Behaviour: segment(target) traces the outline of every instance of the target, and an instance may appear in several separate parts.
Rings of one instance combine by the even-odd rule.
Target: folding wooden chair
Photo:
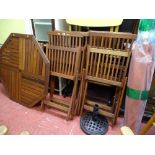
[[[86,64],[85,79],[85,87],[82,98],[83,98],[81,110],[81,115],[84,109],[89,111],[93,111],[93,106],[96,104],[100,105],[99,106],[99,113],[106,116],[111,120],[113,126],[116,122],[116,121],[122,101],[123,96],[126,84],[126,75],[129,63],[131,52],[131,46],[135,38],[135,35],[131,34],[122,33],[118,33],[114,32],[115,33],[107,32],[90,32],[89,37],[89,45],[87,52]],[[89,100],[86,99],[86,98],[88,83],[95,83],[101,85],[105,85],[114,86],[116,87],[112,105],[110,106],[106,104],[108,103],[99,103]]]
[[[0,72],[2,80],[2,82],[4,85],[11,99],[29,107],[31,107],[35,105],[43,99],[45,98],[48,92],[49,67],[49,62],[41,48],[36,40],[32,35],[20,34],[16,34],[12,33],[8,38],[0,50]]]
[[[48,49],[47,47],[46,54],[50,61],[51,59],[51,57],[49,57],[50,52],[51,54],[52,48],[52,47],[60,49],[64,49],[63,48],[67,50],[67,47],[69,51],[71,49],[78,48],[80,51],[80,55],[78,59],[80,65],[79,66],[78,71],[76,74],[78,81],[80,81],[80,88],[76,88],[81,90],[82,85],[81,85],[83,81],[82,80],[82,70],[85,65],[85,61],[86,55],[85,57],[86,51],[87,39],[87,35],[88,33],[81,32],[77,32],[59,31],[52,31],[48,33],[49,43],[48,41],[49,47]],[[74,95],[77,96],[75,97],[76,99],[75,101],[76,103],[73,109],[72,115],[74,115],[77,113],[77,109],[80,113],[79,100],[77,100],[81,98],[79,97],[76,97],[81,95],[80,93]],[[51,94],[53,94],[53,81],[54,79],[52,75],[50,73],[51,79],[50,77],[50,82]],[[56,76],[60,79],[61,78],[62,78],[60,74]],[[72,62],[67,62],[70,63],[74,63],[72,59]],[[64,54],[65,56],[65,52],[64,50]],[[70,51],[66,52],[66,54]],[[65,78],[64,74],[63,77],[64,78]],[[63,58],[64,57],[60,58],[63,59]],[[69,61],[67,60],[66,60],[64,61]],[[63,65],[61,64],[60,64],[58,65]],[[72,80],[72,79],[73,78],[69,79]],[[75,92],[77,93],[77,91]],[[73,89],[74,91],[74,88]]]
[[[81,53],[80,48],[70,48],[66,47],[50,46],[49,44],[48,49],[47,56],[50,61],[50,69],[51,81],[50,85],[51,91],[50,90],[51,97],[50,101],[47,101],[47,100],[42,103],[42,107],[43,105],[47,105],[51,107],[64,112],[67,113],[67,119],[71,119],[73,115],[73,111],[75,107],[75,103],[77,91],[78,82],[78,78],[80,63],[80,57]],[[54,77],[59,77],[67,79],[72,80],[74,81],[74,85],[70,102],[69,103],[62,99],[59,99],[53,96],[54,90],[54,86],[55,82]]]

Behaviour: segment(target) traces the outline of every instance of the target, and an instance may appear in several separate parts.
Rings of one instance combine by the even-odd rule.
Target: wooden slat
[[[68,112],[68,108],[64,106],[58,104],[54,102],[48,101],[44,101],[44,104],[56,109],[61,110],[67,113]]]
[[[94,58],[92,66],[93,66],[92,71],[92,75],[95,76],[95,72],[97,68],[96,69],[97,65],[96,63],[97,59],[97,53],[95,53],[94,56]]]
[[[59,56],[59,50],[56,50],[56,63],[57,61],[56,66],[56,72],[58,72],[59,66],[60,57]]]
[[[114,118],[114,114],[113,114],[109,112],[104,111],[100,109],[99,112],[99,114],[112,118]],[[93,107],[91,106],[84,105],[84,109],[89,111],[93,112]]]
[[[88,65],[90,65],[90,67],[89,67],[89,75],[91,75],[92,74],[92,67],[93,67],[93,57],[94,56],[93,53],[90,53],[90,52],[88,54],[87,62],[89,62],[87,63],[87,67],[88,67]],[[89,57],[90,57],[90,61],[89,61]],[[89,64],[88,64],[89,63]]]
[[[66,54],[62,49],[62,54],[63,52],[62,56],[62,60],[63,58],[62,63],[62,71],[61,71],[64,75],[65,71],[64,73],[65,66]]]
[[[23,50],[22,53],[23,51],[22,58],[22,70],[24,70],[25,66],[25,39],[21,40],[23,41]]]
[[[124,71],[123,77],[125,77],[127,72],[127,71],[129,65],[130,57],[130,55],[127,59]],[[131,53],[130,54],[131,56]]]
[[[118,72],[120,65],[120,61],[121,57],[118,57],[117,68],[115,74],[114,80],[117,80],[118,76]]]
[[[121,42],[121,49],[123,52],[124,46],[125,39],[123,38]]]
[[[100,36],[102,37],[101,43],[101,47],[105,46],[104,45],[104,36]]]
[[[34,60],[33,70],[33,74],[38,75],[37,68],[37,64],[38,66],[37,61],[37,56],[38,52],[36,46],[33,52],[34,52],[34,58],[33,62]],[[44,72],[43,76],[45,74]]]
[[[67,74],[70,74],[71,65],[72,61],[72,52],[69,52],[69,63],[68,70]]]
[[[123,78],[123,72],[122,74],[123,70],[123,66],[125,66],[125,64],[124,64],[126,59],[125,58],[124,56],[122,59],[121,66],[119,74],[119,82],[121,79],[122,76]]]
[[[104,49],[90,48],[90,52],[95,53],[99,53],[103,54],[114,55],[119,56],[128,57],[129,56],[129,52],[116,51]]]
[[[41,83],[45,83],[46,82],[44,78],[45,77],[43,77],[39,75],[37,77],[37,75],[26,72],[22,72],[22,77],[24,78],[28,78],[26,79],[37,81]]]
[[[110,70],[111,70],[112,59],[112,55],[110,55],[110,61],[108,66],[107,79],[109,79]]]
[[[106,55],[105,65],[103,75],[104,78],[106,78],[107,69],[108,63],[109,55]]]
[[[100,52],[99,55],[97,62],[97,66],[96,77],[98,77],[99,70],[100,64],[101,60],[100,62],[101,56]]]
[[[104,61],[105,56],[106,55],[102,54],[102,58],[100,71],[100,77],[104,76],[103,75],[103,71]]]
[[[114,76],[114,70],[116,66],[116,56],[113,56],[114,60],[113,62],[112,69],[111,78],[110,79],[112,80]]]
[[[109,106],[105,105],[105,103],[96,102],[86,99],[85,102],[87,104],[90,106],[94,107],[95,103],[96,104],[100,107],[98,108],[102,108],[104,110],[112,111],[112,108]]]
[[[66,55],[65,66],[64,73],[67,74],[68,68],[69,55],[69,52],[67,50]]]
[[[29,85],[26,83],[22,83],[22,89],[29,90],[27,91],[32,91],[36,94],[40,95],[40,94],[45,90],[38,87],[34,86],[33,87]]]
[[[59,72],[62,72],[62,56],[63,52],[64,51],[60,50],[60,63],[59,68]]]
[[[112,38],[109,38],[109,41],[108,48],[111,48]]]
[[[117,50],[119,50],[120,42],[120,38],[118,38],[116,49]]]
[[[104,79],[100,78],[98,78],[91,76],[87,76],[87,79],[91,81],[96,81],[96,82],[108,84],[120,87],[122,86],[122,83],[117,81]]]
[[[74,51],[73,56],[72,63],[71,74],[72,75],[74,75],[75,63],[76,53]]]
[[[56,71],[56,52],[57,51],[53,50],[53,71]]]
[[[22,90],[22,96],[27,94],[27,97],[32,98],[34,100],[40,97],[43,92],[39,92],[41,93],[39,95],[34,92],[33,90],[31,91],[30,91],[26,89],[22,88],[21,92]]]
[[[23,45],[22,38],[20,38],[19,43],[19,69],[23,70],[22,69],[22,59],[23,49]]]
[[[115,32],[101,31],[103,32],[99,31],[89,31],[89,35],[90,37],[95,36],[95,37],[98,36],[110,37],[115,38],[124,38],[135,39],[136,37],[136,35],[131,33],[121,32]]]
[[[51,101],[52,101],[56,103],[59,103],[67,107],[69,107],[70,102],[68,101],[62,100],[64,99],[60,99],[53,97],[52,96]]]
[[[27,96],[22,95],[21,97],[21,101],[28,104],[32,102],[34,100],[30,98],[29,95]]]
[[[45,86],[44,85],[39,83],[40,82],[36,82],[34,79],[34,81],[30,79],[31,80],[23,78],[22,77],[22,82],[29,84],[29,85],[33,85],[39,88],[44,89]],[[30,86],[32,87],[34,86]],[[23,76],[23,75],[22,74],[22,76]]]
[[[50,75],[51,75],[59,77],[68,79],[73,80],[74,78],[75,77],[71,75],[61,74],[63,73],[52,72],[51,70]]]

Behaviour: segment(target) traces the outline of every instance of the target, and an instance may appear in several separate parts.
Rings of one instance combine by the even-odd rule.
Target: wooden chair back
[[[86,77],[88,80],[95,81],[101,83],[109,84],[117,86],[121,86],[122,82],[123,79],[125,78],[128,66],[131,53],[130,51],[123,52],[121,51],[117,51],[106,49],[92,48],[91,49],[89,45],[88,50],[86,62]]]
[[[126,51],[131,50],[132,45],[136,37],[136,34],[129,33],[117,32],[110,32],[104,31],[106,32],[93,31],[89,31],[89,39],[88,43],[91,47],[98,48],[102,48],[115,50]]]
[[[67,31],[52,31],[48,33],[49,43],[50,46],[66,47],[71,48],[75,48],[80,47],[81,53],[80,64],[79,77],[83,76],[82,75],[82,70],[85,66],[86,52],[86,48],[88,41],[88,34],[87,32],[83,32],[73,31],[71,32]]]
[[[52,46],[48,46],[48,52],[46,53],[47,57],[50,61],[50,73],[51,75],[60,77],[68,79],[73,80],[75,77],[79,72],[80,59],[80,55],[81,53],[80,48],[72,48],[64,47]]]
[[[0,72],[2,80],[2,82],[7,90],[9,95],[11,99],[29,107],[31,107],[38,103],[40,101],[47,95],[48,91],[49,68],[49,62],[41,48],[36,40],[32,35],[20,34],[16,34],[12,33],[8,38],[0,50]]]

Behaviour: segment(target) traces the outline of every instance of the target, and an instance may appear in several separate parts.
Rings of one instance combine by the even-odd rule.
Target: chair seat
[[[0,135],[5,135],[7,133],[8,129],[5,125],[0,125]]]

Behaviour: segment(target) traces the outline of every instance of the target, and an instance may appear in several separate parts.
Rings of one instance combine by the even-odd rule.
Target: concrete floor
[[[85,135],[81,129],[80,126],[80,117],[76,117],[71,121],[66,121],[65,118],[60,115],[60,113],[55,110],[46,108],[44,112],[40,110],[40,106],[37,106],[33,108],[28,108],[21,105],[9,99],[5,90],[2,84],[0,84],[0,125],[5,124],[8,128],[8,135],[17,135],[21,132],[26,130],[30,132],[31,135]],[[110,125],[108,130],[107,135],[120,135],[120,127],[122,126],[123,118],[118,118],[117,123],[113,128]],[[146,134],[151,134],[155,135],[155,128],[151,128],[151,130]]]

